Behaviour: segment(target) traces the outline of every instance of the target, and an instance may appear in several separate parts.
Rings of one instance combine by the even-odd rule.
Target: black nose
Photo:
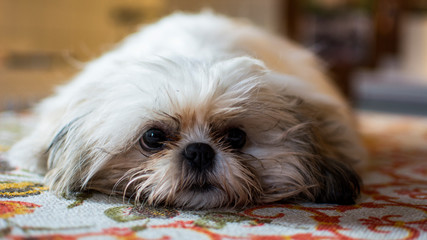
[[[183,151],[183,155],[193,169],[201,171],[204,170],[208,170],[212,167],[214,162],[215,152],[212,148],[212,147],[207,144],[203,143],[192,143],[187,146]]]

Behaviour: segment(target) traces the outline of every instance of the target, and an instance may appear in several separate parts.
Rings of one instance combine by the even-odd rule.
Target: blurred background
[[[311,49],[323,59],[334,79],[353,105],[360,109],[412,114],[427,115],[427,0],[215,0],[39,0],[0,0],[0,111],[25,109],[52,92],[55,85],[63,83],[75,74],[85,62],[96,57],[142,25],[152,22],[177,10],[195,12],[207,7],[220,13],[235,17],[247,18],[256,24],[275,34],[287,36]]]

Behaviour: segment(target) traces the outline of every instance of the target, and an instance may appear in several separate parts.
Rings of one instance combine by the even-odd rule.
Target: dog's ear
[[[313,124],[312,128],[315,145],[313,149],[318,157],[315,158],[311,171],[318,185],[311,190],[315,202],[320,203],[334,203],[346,205],[353,204],[360,194],[362,183],[361,179],[353,167],[358,161],[363,160],[365,152],[361,149],[358,153],[357,141],[353,135],[353,129],[348,129],[347,125],[331,120],[326,117],[326,119],[318,118],[318,124]]]
[[[343,162],[332,159],[326,159],[322,159],[317,165],[319,166],[318,172],[318,186],[311,190],[316,203],[334,203],[344,205],[349,205],[354,204],[360,193],[361,187],[361,180],[357,173],[352,168],[350,165]]]
[[[346,156],[340,152],[336,145],[331,145],[327,143],[318,135],[314,134],[310,141],[311,149],[308,155],[299,159],[300,166],[301,166],[300,172],[307,188],[296,198],[309,199],[317,203],[332,203],[346,205],[355,204],[355,201],[360,194],[362,183],[360,177],[351,165],[351,160]]]
[[[335,112],[327,108],[321,109],[313,109],[312,107],[311,112],[317,112],[311,118],[305,130],[307,134],[303,142],[310,143],[304,147],[309,154],[305,159],[300,160],[300,164],[304,166],[303,174],[307,174],[304,178],[308,187],[306,192],[302,194],[318,203],[333,203],[345,205],[354,204],[360,193],[362,185],[361,179],[353,167],[359,162],[364,160],[366,154],[351,124],[348,123]]]

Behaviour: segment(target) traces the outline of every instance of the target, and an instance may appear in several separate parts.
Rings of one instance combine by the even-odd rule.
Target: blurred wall
[[[142,24],[152,22],[176,10],[195,11],[208,7],[218,12],[233,16],[249,18],[257,24],[271,31],[283,31],[283,0],[187,0],[83,0],[0,0],[0,110],[12,110],[23,109],[52,92],[54,86],[67,80],[77,72],[84,62],[94,58],[111,47],[125,36],[134,31]]]

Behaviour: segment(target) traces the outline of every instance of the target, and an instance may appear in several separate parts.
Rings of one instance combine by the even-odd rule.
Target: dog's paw
[[[5,153],[4,158],[8,162],[9,166],[20,169],[24,169],[35,173],[42,174],[46,174],[46,163],[45,159],[46,157],[45,151],[41,145],[34,139],[30,137],[23,139],[19,142],[14,145],[9,151]]]

